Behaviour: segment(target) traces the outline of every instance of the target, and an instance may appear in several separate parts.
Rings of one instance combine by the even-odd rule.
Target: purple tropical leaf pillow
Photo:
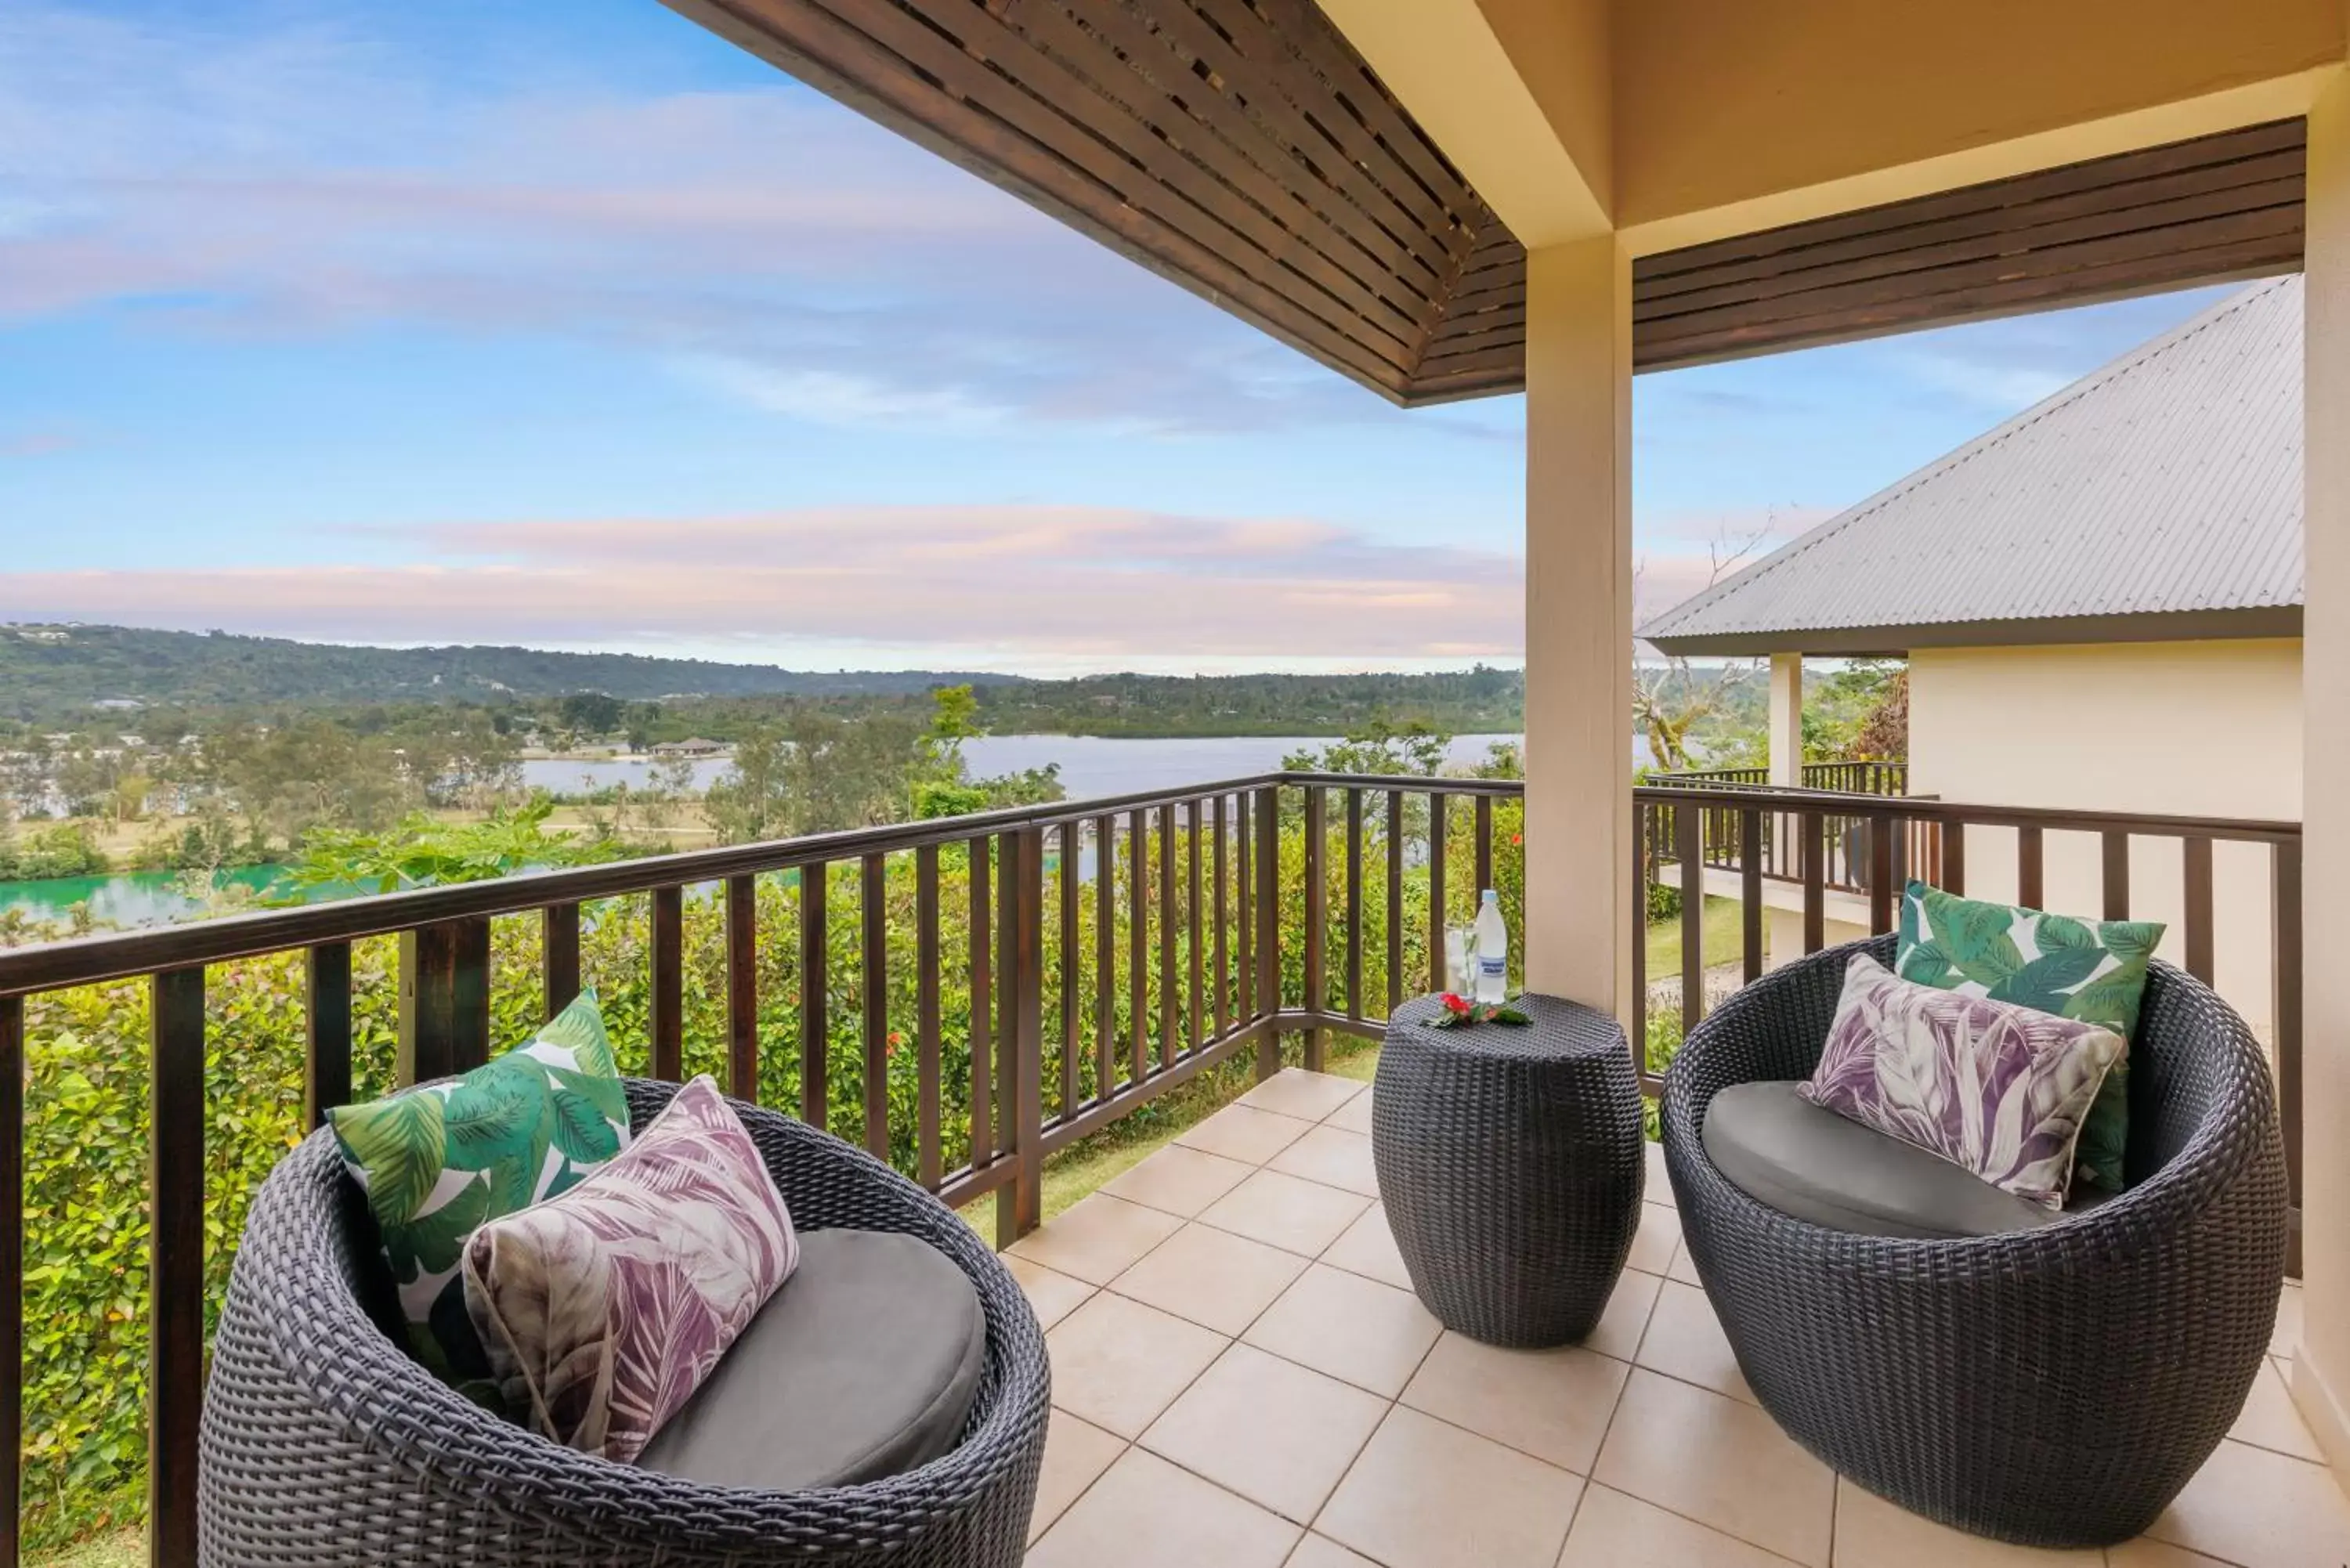
[[[2070,1181],[2076,1141],[2103,1081],[2126,1053],[2126,1041],[2109,1028],[2022,1006],[1903,981],[1865,954],[1854,957],[1821,1059],[1811,1080],[1797,1090],[1803,1098],[1952,1161],[2001,1189],[2052,1210],[2060,1209]]]
[[[705,1075],[682,1087],[663,1112],[618,1157],[563,1195],[484,1224],[472,1234],[462,1260],[465,1299],[507,1406],[517,1420],[557,1442],[619,1462],[630,1462],[713,1370],[728,1347],[797,1265],[798,1243],[788,1212],[742,1121]]]

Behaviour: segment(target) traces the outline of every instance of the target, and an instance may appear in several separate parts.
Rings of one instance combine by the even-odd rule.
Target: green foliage
[[[1316,748],[1304,748],[1284,755],[1284,770],[1353,774],[1404,774],[1432,777],[1442,770],[1451,737],[1420,719],[1398,726],[1381,714],[1357,729],[1350,729],[1343,741]]]
[[[1907,664],[1900,659],[1855,659],[1829,664],[1823,674],[1807,671],[1803,718],[1804,761],[1898,760],[1906,756]],[[1892,743],[1896,732],[1888,728],[1889,709],[1898,703],[1902,711],[1898,747]]]
[[[102,875],[110,868],[109,860],[93,840],[88,825],[76,820],[19,831],[0,817],[0,881],[36,880]]]
[[[453,825],[416,814],[387,832],[317,829],[307,838],[304,855],[287,869],[286,880],[294,888],[359,888],[381,893],[419,887],[484,880],[520,871],[605,863],[628,857],[632,847],[609,836],[582,836],[549,832],[546,826],[553,804],[543,797],[511,812],[494,811],[485,822]]]
[[[1663,882],[1650,881],[1645,890],[1647,920],[1650,924],[1679,919],[1683,906],[1682,894],[1679,888]]]

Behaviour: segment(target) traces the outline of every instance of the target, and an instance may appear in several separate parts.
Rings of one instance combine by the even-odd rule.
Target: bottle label
[[[1506,977],[1506,957],[1493,957],[1481,955],[1477,961],[1479,971],[1483,975]]]

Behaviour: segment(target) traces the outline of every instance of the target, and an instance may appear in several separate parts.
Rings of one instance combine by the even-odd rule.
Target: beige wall
[[[2302,814],[2302,658],[2297,639],[1918,651],[1910,661],[1910,791],[1974,804],[2298,821]],[[2273,1024],[2272,878],[2265,847],[2222,844],[2214,848],[2215,984],[2266,1038]],[[2165,956],[2181,957],[2184,913],[2183,873],[2178,840],[2143,837],[2132,842],[2132,913],[2171,923]],[[2094,835],[2051,833],[2045,840],[2046,903],[2058,911],[2094,917],[2102,911],[2102,847]],[[1968,831],[1968,892],[2004,900],[2017,898],[2014,834],[1976,827]]]
[[[2350,769],[2350,445],[2340,433],[2350,427],[2350,77],[2339,73],[2310,114],[2305,301],[2305,483],[2308,657],[2305,711],[2309,797],[2323,806],[2336,804]],[[2350,995],[2325,961],[2350,946],[2350,910],[2341,893],[2350,883],[2350,826],[2338,811],[2320,810],[2308,824],[2305,838],[2304,940],[2313,960],[2305,995],[2303,1102],[2308,1107],[2303,1173],[2304,1331],[2293,1384],[2296,1400],[2340,1475],[2350,1472],[2350,1140],[2334,1135],[2335,1118],[2350,1099]]]

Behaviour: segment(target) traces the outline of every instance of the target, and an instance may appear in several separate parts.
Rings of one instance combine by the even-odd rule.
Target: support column
[[[2305,526],[2306,597],[2303,656],[2305,814],[2303,929],[2306,954],[2337,954],[2350,943],[2350,913],[2339,893],[2350,881],[2350,817],[2325,810],[2350,764],[2350,445],[2339,438],[2350,426],[2350,73],[2337,71],[2309,112],[2305,286]],[[2292,1385],[2295,1399],[2339,1478],[2350,1474],[2350,1140],[2325,1135],[2320,1122],[2317,1136],[2303,1139],[2304,1326]],[[2303,1124],[2350,1102],[2350,991],[2320,982],[2304,988]]]
[[[1608,235],[1547,246],[1528,254],[1527,365],[1525,972],[1528,987],[1627,1015],[1631,999],[1634,831],[1631,798],[1632,561],[1630,486],[1630,267],[1619,242]]]
[[[1767,749],[1770,783],[1774,786],[1801,787],[1804,751],[1802,723],[1804,695],[1804,655],[1799,652],[1775,652],[1771,655]]]

